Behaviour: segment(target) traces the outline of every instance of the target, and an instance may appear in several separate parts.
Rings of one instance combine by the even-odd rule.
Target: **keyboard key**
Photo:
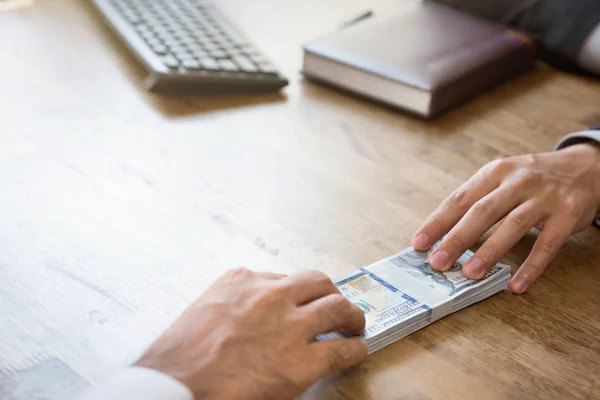
[[[174,57],[170,55],[164,58],[163,61],[166,66],[170,68],[177,68],[179,64],[179,61]]]
[[[237,47],[243,52],[247,54],[252,54],[255,50],[253,46],[246,44],[242,44],[244,45],[238,45]]]
[[[152,45],[152,50],[157,54],[162,55],[166,54],[168,50],[167,47],[161,44],[153,46]]]
[[[203,29],[201,30],[206,30],[209,23],[206,19],[200,16],[198,16],[195,18],[195,22]]]
[[[172,49],[174,48],[181,47],[181,46],[177,40],[170,38],[168,39],[164,39],[163,42],[166,46]]]
[[[187,46],[188,49],[193,52],[200,51],[205,51],[203,46],[197,43],[192,44],[194,45]]]
[[[182,44],[189,48],[190,47],[194,46],[196,43],[195,39],[189,38],[187,39],[182,40]]]
[[[178,30],[173,33],[173,37],[176,38],[182,42],[188,39],[189,38],[187,34],[184,32],[180,30]]]
[[[187,48],[178,42],[175,43],[177,44],[169,46],[172,52],[176,53],[183,52],[187,52]]]
[[[209,47],[219,50],[221,49],[221,44],[215,40],[211,40],[213,39],[209,40],[205,40],[206,46]]]
[[[208,57],[203,57],[199,59],[199,60],[203,68],[207,70],[220,70],[220,68],[219,64],[215,59]]]
[[[234,49],[226,49],[227,53],[233,58],[234,58],[237,56],[241,56],[245,55],[238,49],[232,48]]]
[[[154,29],[153,31],[157,37],[161,39],[162,40],[169,40],[171,37],[170,33],[160,29]]]
[[[148,25],[144,24],[139,24],[134,28],[141,34],[143,32],[149,31],[150,29],[150,27]]]
[[[247,40],[231,31],[223,27],[222,32],[223,32],[225,36],[227,36],[230,41],[236,44],[242,45],[246,43],[248,41]]]
[[[222,70],[227,71],[239,71],[239,68],[237,64],[230,60],[221,60],[220,59],[219,64]]]
[[[154,37],[149,39],[148,38],[147,42],[149,46],[153,47],[162,45],[161,41],[158,38]]]
[[[210,54],[213,58],[218,59],[229,59],[230,57],[230,55],[221,50],[214,50],[216,51],[211,51]]]
[[[246,47],[245,50],[245,52],[248,56],[253,57],[262,57],[262,54],[259,52],[254,48],[250,48]]]
[[[138,15],[131,13],[126,13],[124,15],[128,22],[134,25],[140,23],[141,21],[140,17]]]
[[[187,60],[183,61],[182,65],[187,69],[193,70],[197,70],[201,69],[200,64],[198,61],[190,59],[191,60]]]
[[[253,63],[258,65],[265,64],[269,64],[268,60],[266,60],[263,56],[259,55],[252,55],[248,57],[252,60]]]
[[[210,54],[212,57],[213,53],[214,53],[218,54],[223,51],[222,50],[222,49],[212,46],[208,45],[205,45],[204,48],[204,50]]]
[[[199,49],[193,49],[195,50],[191,50],[192,54],[196,57],[194,58],[199,58],[209,56],[211,55],[207,52],[203,50]]]
[[[242,71],[247,72],[257,72],[257,67],[247,58],[243,56],[236,56],[233,60],[235,61],[237,65],[241,68]]]
[[[140,32],[140,36],[146,40],[147,41],[151,39],[156,39],[156,38],[155,34],[151,31],[147,30],[149,31],[144,31]]]
[[[178,60],[182,61],[196,58],[190,53],[188,52],[177,52],[176,54],[175,52],[175,56]]]
[[[259,70],[262,72],[266,74],[273,75],[277,75],[277,71],[275,67],[270,64],[263,64],[259,65]]]
[[[228,48],[232,48],[233,47],[228,41],[224,40],[220,39],[222,40],[218,40],[214,43],[217,44],[220,48],[224,49]]]

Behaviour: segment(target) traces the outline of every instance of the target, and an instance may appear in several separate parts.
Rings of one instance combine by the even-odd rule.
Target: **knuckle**
[[[245,300],[244,304],[240,305],[240,309],[242,310],[240,315],[254,315],[258,313],[264,312],[265,309],[270,309],[274,301],[273,293],[262,290],[256,292]],[[278,301],[274,303],[280,303]]]
[[[329,326],[333,324],[331,323],[336,321],[339,314],[335,310],[334,308],[326,307],[318,307],[315,312],[315,316],[317,320],[319,326]]]
[[[328,355],[328,361],[329,367],[331,371],[335,371],[341,369],[347,364],[350,357],[352,353],[351,344],[349,340],[344,340],[337,345],[332,347]]]
[[[341,294],[333,294],[330,298],[330,304],[333,309],[338,310],[350,311],[351,309],[351,303]]]
[[[493,214],[496,207],[495,203],[489,199],[484,198],[477,201],[473,207],[474,212],[478,214],[479,216],[483,217],[487,217]]]
[[[537,162],[538,158],[539,157],[535,154],[533,153],[529,153],[521,156],[521,159],[525,161],[525,163],[529,165],[533,165]]]
[[[528,213],[519,211],[519,212],[515,211],[509,215],[507,219],[511,226],[517,230],[520,230],[526,227],[529,217]]]
[[[315,310],[315,317],[320,326],[328,326],[337,325],[340,321],[348,318],[355,311],[352,306],[352,303],[347,300],[342,294],[332,294],[327,297],[324,302],[319,305]]]
[[[245,278],[251,275],[252,271],[245,267],[240,266],[229,270],[226,275],[230,277],[231,278]]]
[[[450,195],[448,199],[448,203],[452,206],[459,209],[464,207],[464,204],[468,193],[466,189],[462,188],[459,188]]]
[[[494,261],[499,259],[500,257],[500,247],[496,242],[489,240],[485,242],[480,251],[483,253],[483,259],[488,262]]]
[[[541,252],[546,255],[554,255],[559,249],[561,245],[561,241],[559,237],[555,236],[550,237],[545,239],[542,239],[540,243],[540,247],[539,247]]]
[[[543,178],[542,174],[538,171],[527,168],[521,168],[517,171],[516,176],[517,182],[523,186],[529,187],[536,186],[540,184]]]
[[[280,301],[280,298],[289,292],[282,290],[278,290],[274,285],[268,285],[268,286],[255,289],[254,303],[261,305],[268,304],[274,301]]]
[[[487,163],[484,167],[485,169],[493,172],[501,168],[501,167],[505,161],[505,159],[501,158],[500,159],[496,159]]]
[[[573,197],[568,197],[563,201],[562,206],[562,208],[565,213],[569,216],[576,217],[580,216],[582,214],[583,208],[580,202],[578,201]]]
[[[293,292],[295,288],[296,282],[292,280],[283,280],[281,281],[269,282],[265,288],[266,291],[271,292],[276,296],[280,298],[284,298],[291,297]]]
[[[438,217],[436,215],[432,215],[429,219],[425,225],[425,230],[430,230],[434,232],[438,232],[442,229],[442,224]]]
[[[331,284],[331,280],[326,274],[321,271],[315,270],[311,270],[306,273],[306,277],[312,281],[313,281],[318,284],[324,284],[322,285]]]
[[[464,248],[465,244],[464,240],[457,235],[452,233],[450,233],[445,236],[444,241],[446,246],[452,250],[460,250],[460,249]]]
[[[525,263],[522,267],[523,270],[526,271],[523,275],[523,277],[527,279],[534,280],[541,275],[541,274],[545,268],[545,265],[535,262],[530,262]]]
[[[491,172],[492,173],[501,173],[512,167],[512,160],[509,158],[500,158],[492,161],[487,164],[484,168]]]
[[[306,327],[311,325],[313,318],[312,314],[305,312],[301,312],[295,309],[295,312],[291,312],[284,316],[284,320],[287,326],[292,327]]]

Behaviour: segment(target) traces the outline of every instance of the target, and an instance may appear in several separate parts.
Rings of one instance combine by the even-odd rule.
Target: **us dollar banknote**
[[[497,264],[480,280],[472,280],[465,277],[462,272],[463,266],[473,254],[470,250],[463,254],[447,272],[439,272],[432,269],[427,261],[428,253],[409,248],[385,259],[334,280],[337,287],[344,296],[359,307],[365,315],[366,329],[361,338],[367,342],[373,351],[405,336],[448,314],[492,295],[506,288],[511,273],[508,266]],[[347,336],[345,332],[334,332],[318,338],[322,340]]]

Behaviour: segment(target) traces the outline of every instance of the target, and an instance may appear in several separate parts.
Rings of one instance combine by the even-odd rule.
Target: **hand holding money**
[[[291,277],[269,273],[257,273],[244,269],[237,269],[224,275],[204,294],[149,348],[136,365],[151,368],[171,376],[183,383],[192,391],[197,399],[291,399],[300,394],[320,378],[356,364],[367,355],[367,346],[357,338],[341,339],[324,342],[313,341],[317,335],[340,329],[351,334],[363,333],[366,318],[361,310],[343,297],[328,277],[320,272],[310,272]]]
[[[510,282],[510,289],[515,293],[523,293],[540,275],[570,235],[584,229],[590,225],[600,205],[600,148],[594,144],[579,144],[556,152],[514,157],[494,161],[483,167],[469,180],[445,200],[432,214],[415,234],[413,245],[417,250],[427,250],[445,235],[441,243],[429,256],[429,262],[432,268],[438,271],[447,271],[460,256],[497,222],[504,219],[499,227],[464,266],[464,275],[473,279],[481,279],[533,226],[542,231],[530,254]]]
[[[510,267],[500,264],[496,265],[480,280],[470,280],[462,274],[463,265],[469,261],[473,253],[468,251],[461,255],[455,263],[445,272],[439,272],[431,269],[427,260],[428,253],[409,248],[399,253],[335,279],[335,284],[344,296],[362,309],[366,316],[365,333],[360,337],[368,345],[369,353],[375,352],[444,317],[490,297],[506,289],[510,276]],[[319,340],[327,341],[348,337],[348,333],[340,331],[318,336]]]

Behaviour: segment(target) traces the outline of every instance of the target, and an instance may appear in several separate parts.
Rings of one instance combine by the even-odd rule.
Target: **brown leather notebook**
[[[305,45],[303,72],[306,77],[391,105],[425,118],[429,118],[463,102],[511,77],[532,67],[535,61],[535,46],[533,41],[526,36],[490,22],[436,3],[418,1],[401,7],[392,14],[374,17],[346,28],[334,34]]]

